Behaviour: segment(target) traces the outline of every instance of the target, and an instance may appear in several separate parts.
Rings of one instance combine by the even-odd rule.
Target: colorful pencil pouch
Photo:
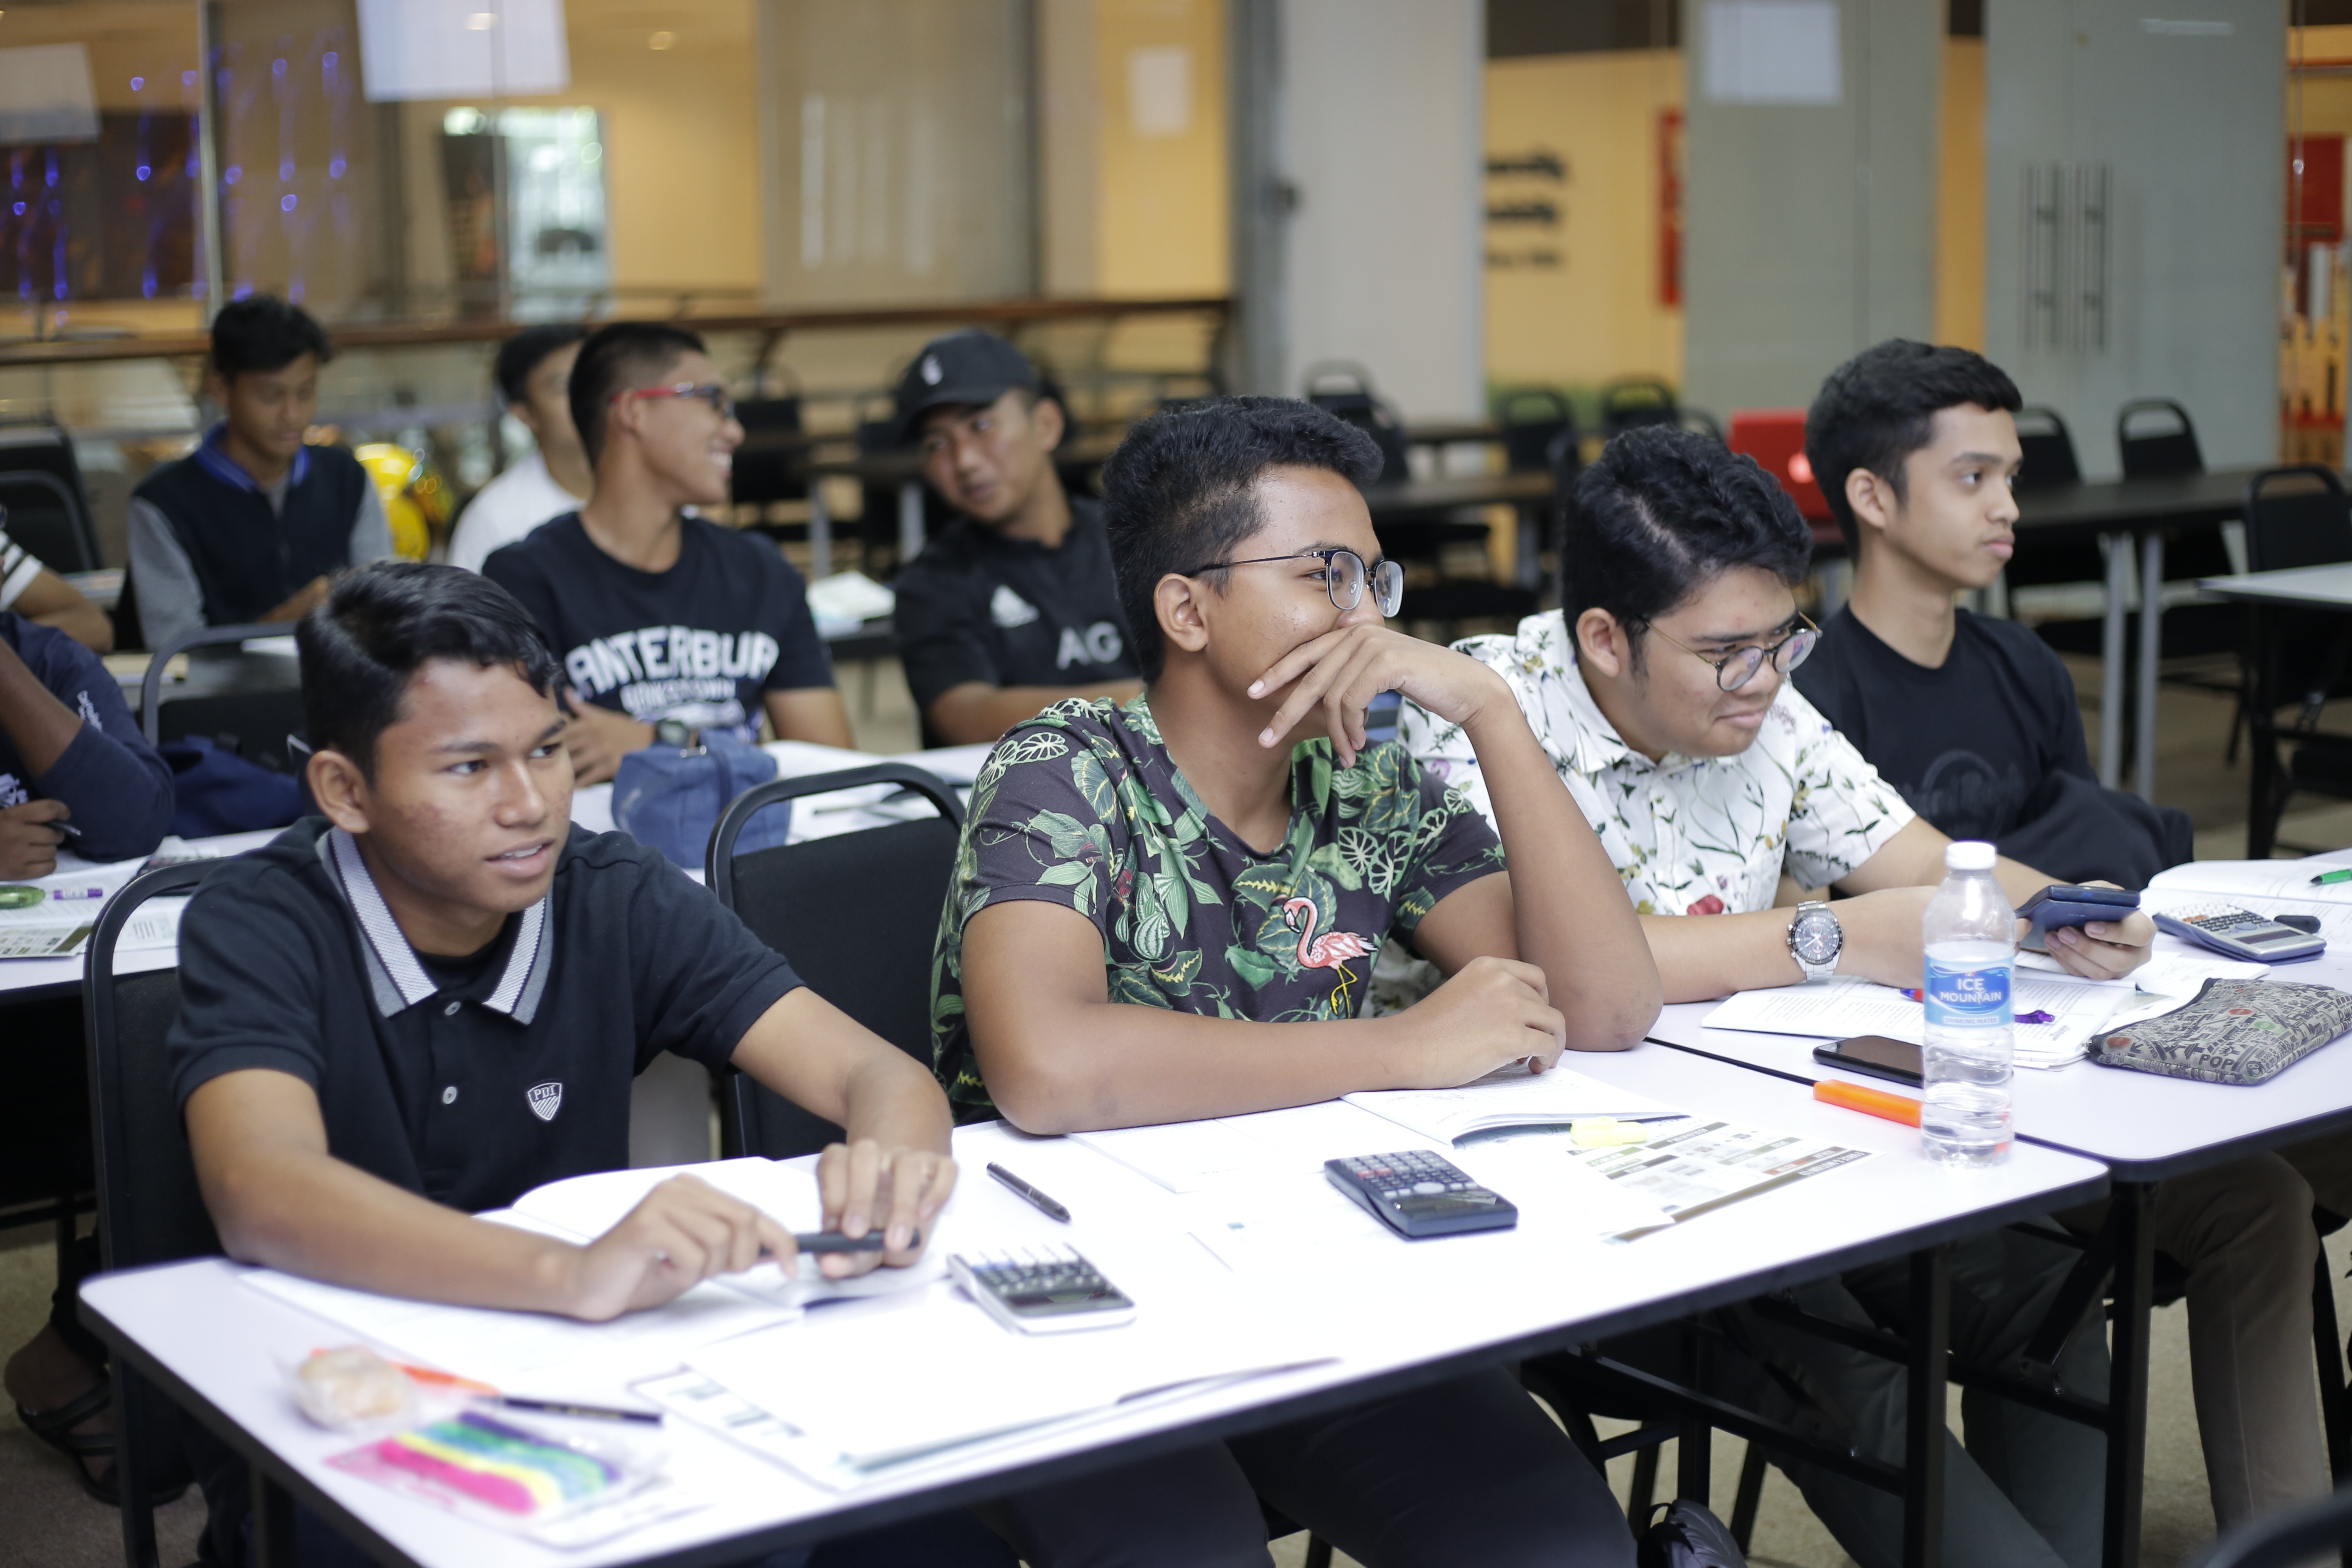
[[[473,1408],[409,1429],[331,1458],[333,1467],[440,1504],[485,1523],[530,1530],[615,1501],[659,1479],[661,1453],[631,1447],[621,1440],[571,1439],[528,1429]]]

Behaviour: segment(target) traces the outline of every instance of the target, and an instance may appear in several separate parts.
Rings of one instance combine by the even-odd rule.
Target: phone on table
[[[1882,1079],[1916,1088],[1923,1085],[1922,1047],[1879,1035],[1851,1037],[1814,1047],[1813,1058],[1823,1065]]]
[[[2118,921],[2139,909],[2139,894],[2126,889],[2091,886],[2053,884],[2033,893],[2016,912],[2032,924],[2024,945],[2045,950],[2050,931],[2081,927],[2089,922]]]

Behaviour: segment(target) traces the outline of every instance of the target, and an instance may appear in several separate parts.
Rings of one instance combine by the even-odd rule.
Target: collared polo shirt
[[[214,872],[190,904],[181,930],[181,1008],[168,1042],[180,1100],[216,1075],[255,1068],[299,1077],[317,1092],[331,1154],[431,1200],[467,1211],[498,1207],[546,1181],[626,1166],[632,1079],[664,1049],[716,1067],[726,1063],[752,1023],[800,983],[787,963],[704,889],[626,836],[571,831],[548,894],[508,921],[490,946],[467,958],[424,958],[404,939],[352,836],[314,816]]]
[[[1693,757],[1670,752],[1654,762],[1629,746],[1610,723],[1587,688],[1560,611],[1523,619],[1515,637],[1476,637],[1454,645],[1501,674],[1570,795],[1615,865],[1637,911],[1646,914],[1742,913],[1772,907],[1784,868],[1808,889],[1830,885],[1856,869],[1915,817],[1914,810],[1791,684],[1783,682],[1751,745],[1733,756]],[[1423,766],[1491,817],[1494,811],[1475,752],[1464,731],[1407,700],[1401,712],[1399,738]]]

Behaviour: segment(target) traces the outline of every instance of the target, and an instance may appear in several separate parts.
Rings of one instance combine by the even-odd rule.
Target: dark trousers
[[[1632,1568],[1635,1543],[1603,1479],[1508,1373],[1496,1368],[1347,1410],[1010,1496],[978,1510],[1035,1568],[1270,1568],[1265,1508],[1271,1508],[1370,1568],[1433,1568],[1470,1563],[1491,1568]]]

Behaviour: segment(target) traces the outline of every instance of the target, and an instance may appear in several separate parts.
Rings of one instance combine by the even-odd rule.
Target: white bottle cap
[[[1990,871],[1995,864],[1996,851],[1993,844],[1982,841],[1956,841],[1948,844],[1945,853],[1945,861],[1948,870],[1972,872]]]

